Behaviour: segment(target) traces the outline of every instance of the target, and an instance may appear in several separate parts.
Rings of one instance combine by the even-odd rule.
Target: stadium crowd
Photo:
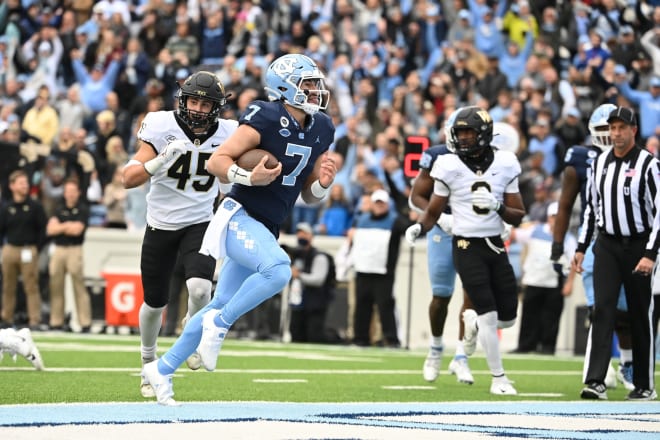
[[[0,116],[1,186],[3,199],[9,198],[8,177],[18,167],[28,172],[31,196],[41,202],[48,219],[53,215],[67,178],[77,178],[84,198],[90,205],[90,226],[142,229],[145,223],[147,185],[125,190],[118,171],[135,152],[136,133],[146,112],[175,109],[178,83],[197,70],[216,72],[231,96],[220,117],[235,120],[252,100],[265,97],[262,80],[269,62],[285,53],[302,53],[313,59],[325,73],[332,98],[327,111],[335,123],[335,160],[342,165],[327,201],[317,207],[298,203],[286,227],[292,234],[300,221],[312,224],[316,234],[345,236],[365,197],[382,187],[397,201],[407,199],[411,179],[404,171],[404,155],[409,149],[411,136],[426,137],[431,145],[444,142],[444,121],[456,108],[473,104],[489,110],[494,121],[510,123],[521,137],[517,155],[524,169],[519,183],[529,221],[545,222],[548,205],[557,198],[564,155],[569,146],[590,143],[587,122],[592,111],[604,102],[636,108],[640,125],[638,142],[657,156],[660,146],[660,2],[656,0],[529,1],[525,0],[279,0],[100,0],[4,0],[0,6]],[[406,202],[395,204],[402,215],[407,215]]]

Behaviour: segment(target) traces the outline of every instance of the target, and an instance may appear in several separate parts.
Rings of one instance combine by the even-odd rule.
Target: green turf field
[[[177,372],[174,379],[174,390],[178,401],[263,401],[286,402],[383,402],[512,401],[531,400],[562,401],[579,400],[581,385],[582,358],[573,357],[527,356],[504,355],[504,364],[508,377],[514,382],[520,396],[493,396],[489,394],[490,377],[485,360],[479,352],[469,361],[475,377],[475,385],[460,384],[445,371],[450,360],[449,353],[443,361],[442,374],[435,383],[424,382],[420,371],[426,352],[375,348],[359,348],[346,346],[285,344],[228,339],[224,343],[216,372],[191,371],[184,365]],[[33,333],[35,341],[40,349],[47,371],[37,372],[21,357],[15,364],[8,355],[0,363],[0,404],[70,402],[144,402],[139,393],[139,340],[137,336],[116,336]],[[624,400],[627,393],[620,384],[617,389],[608,391],[609,400]],[[160,353],[173,343],[173,338],[160,338]]]

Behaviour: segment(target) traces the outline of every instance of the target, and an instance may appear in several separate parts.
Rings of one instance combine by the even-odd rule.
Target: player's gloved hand
[[[176,159],[187,151],[187,145],[188,141],[179,139],[168,143],[158,156],[144,163],[144,168],[150,175],[154,175],[162,166]]]
[[[177,139],[167,144],[165,148],[161,151],[160,155],[164,157],[166,163],[175,159],[186,152],[188,148],[187,147],[188,141],[180,139]]]
[[[564,247],[563,243],[559,242],[554,242],[552,243],[550,259],[555,262],[557,262],[563,254],[564,252]]]
[[[409,246],[414,246],[416,238],[417,239],[418,238],[422,231],[422,226],[419,222],[407,228],[405,235],[406,241],[411,245]]]
[[[500,209],[501,204],[490,191],[482,187],[472,193],[472,204],[477,207],[483,209],[487,209],[492,211],[496,211]]]
[[[501,234],[501,237],[504,242],[508,241],[511,236],[512,230],[513,229],[512,225],[508,224],[509,223],[504,223],[504,230]]]
[[[450,235],[452,235],[453,225],[453,216],[454,215],[442,213],[437,222],[438,226],[445,232]]]

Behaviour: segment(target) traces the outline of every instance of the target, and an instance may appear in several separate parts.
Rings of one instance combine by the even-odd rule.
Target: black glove
[[[553,242],[552,245],[550,259],[555,262],[557,262],[564,252],[564,246],[562,242]]]

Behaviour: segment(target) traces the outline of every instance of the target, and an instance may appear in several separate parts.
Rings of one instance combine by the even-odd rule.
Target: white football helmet
[[[266,73],[266,85],[265,89],[271,101],[281,100],[294,107],[302,109],[305,113],[312,115],[327,108],[329,101],[329,92],[326,88],[324,82],[325,77],[313,60],[305,55],[297,54],[286,54],[273,61],[269,66]],[[301,89],[302,81],[311,80],[316,84],[316,89]],[[317,102],[308,101],[313,96]]]
[[[519,134],[513,126],[507,123],[498,121],[499,122],[494,122],[493,133],[493,138],[490,145],[500,150],[509,151],[515,154],[519,150],[520,140]]]
[[[592,145],[599,147],[601,150],[606,151],[612,147],[612,142],[611,140],[608,120],[610,113],[617,108],[615,105],[608,103],[601,105],[594,110],[588,122],[588,128],[590,133]]]
[[[460,107],[452,112],[447,119],[445,123],[444,128],[445,143],[449,151],[453,153],[457,153],[456,152],[455,146],[453,141],[452,128],[457,115],[461,109]]]

